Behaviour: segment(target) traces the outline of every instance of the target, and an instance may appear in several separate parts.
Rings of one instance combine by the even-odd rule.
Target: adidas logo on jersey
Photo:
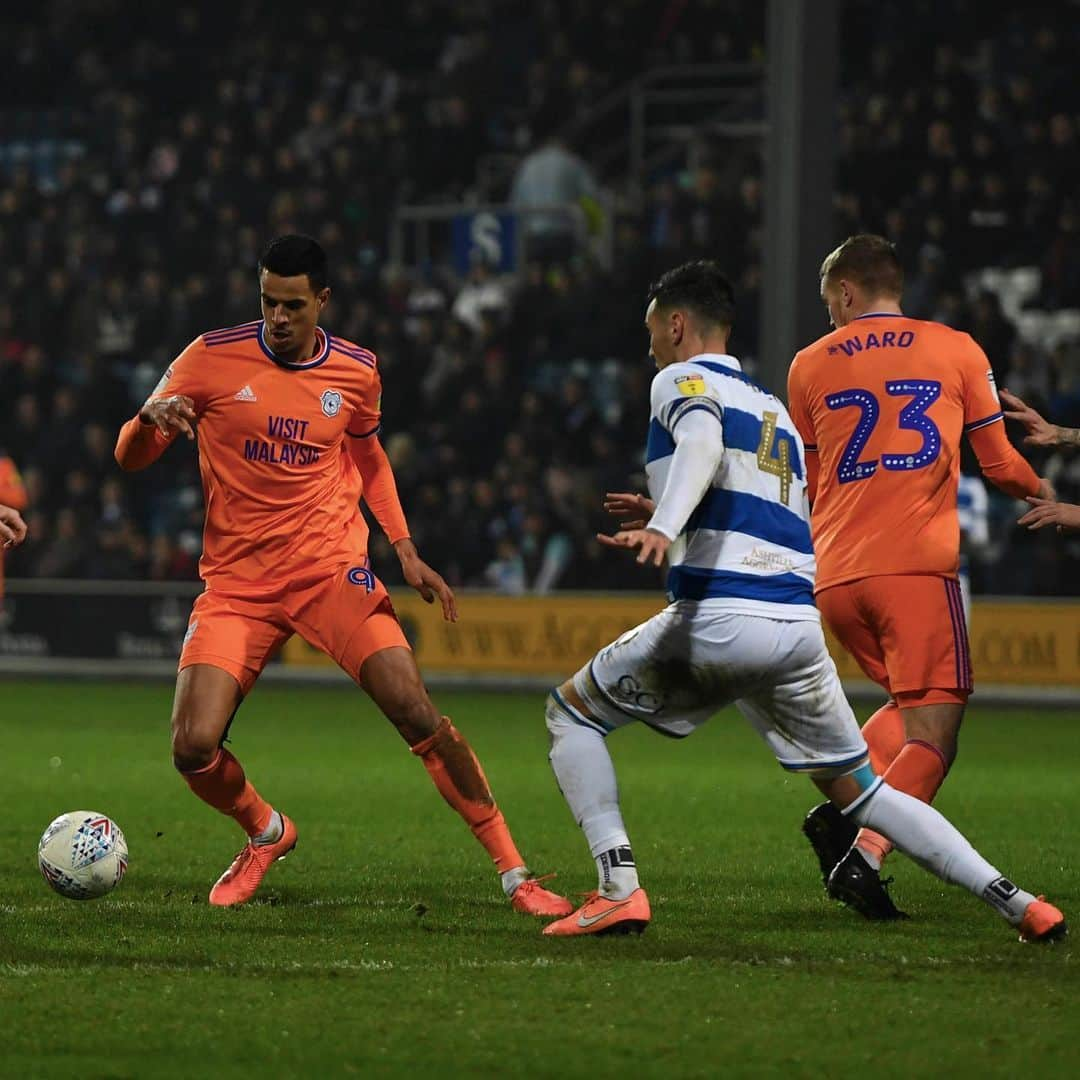
[[[257,401],[257,398],[249,385],[246,385],[234,395],[234,400],[253,402]]]

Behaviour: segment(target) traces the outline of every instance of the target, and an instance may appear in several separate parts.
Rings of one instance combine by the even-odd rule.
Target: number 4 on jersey
[[[788,505],[793,472],[790,460],[790,446],[788,438],[776,439],[778,415],[776,412],[764,412],[761,437],[757,450],[757,461],[759,470],[780,477],[780,497],[783,504]]]

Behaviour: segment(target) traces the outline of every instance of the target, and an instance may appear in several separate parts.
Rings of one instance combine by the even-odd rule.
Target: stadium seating
[[[295,229],[312,232],[327,246],[335,272],[331,328],[377,351],[385,381],[385,429],[410,456],[399,477],[415,533],[455,585],[498,582],[507,557],[521,563],[514,587],[653,586],[601,556],[590,536],[605,524],[598,507],[603,488],[632,484],[640,463],[648,369],[639,311],[649,277],[688,256],[716,255],[730,265],[742,302],[733,348],[754,368],[761,259],[761,163],[754,143],[704,134],[642,177],[592,161],[588,140],[568,148],[610,195],[617,255],[608,271],[585,253],[559,253],[499,281],[505,303],[464,323],[451,313],[467,281],[437,252],[423,265],[388,266],[389,225],[402,202],[467,206],[485,178],[488,198],[507,199],[515,164],[583,108],[653,67],[690,63],[761,61],[762,22],[706,33],[688,4],[659,24],[650,4],[584,5],[553,25],[560,5],[528,5],[489,34],[481,1],[463,9],[417,0],[407,49],[388,16],[356,14],[336,25],[313,11],[294,28],[296,49],[318,52],[325,62],[305,71],[276,69],[266,27],[237,18],[231,51],[196,93],[177,96],[178,63],[220,27],[199,4],[175,13],[174,51],[157,51],[144,26],[113,17],[71,67],[60,108],[41,108],[57,87],[24,78],[0,142],[0,250],[6,254],[0,316],[0,439],[33,488],[32,541],[9,559],[12,575],[190,577],[196,573],[200,501],[193,454],[177,447],[148,479],[117,476],[99,442],[135,410],[172,356],[198,331],[254,318],[253,260],[268,234]],[[940,47],[916,91],[876,18],[846,20],[835,235],[868,228],[895,236],[921,310],[972,332],[989,351],[1001,385],[1021,363],[1037,370],[1035,403],[1057,420],[1078,423],[1068,390],[1080,328],[1080,255],[1057,222],[1071,205],[1075,139],[1067,124],[1031,126],[1008,63],[1009,54],[1033,48],[1039,30],[988,17],[982,41]],[[994,511],[1008,537],[974,573],[977,590],[1004,592],[1019,587],[1005,568],[1012,553],[1036,541],[1008,528],[1012,505],[998,500]],[[981,195],[949,195],[959,170],[979,179],[989,162],[1004,175],[1003,217],[978,217]],[[1054,64],[1046,63],[1030,88],[1037,101],[1076,110]],[[56,45],[46,20],[19,30],[21,55],[47,55]],[[1071,547],[1057,577],[1030,587],[1066,594],[1080,588]],[[485,445],[447,419],[447,400],[474,416]],[[984,324],[976,302],[983,290],[997,297],[1003,319]],[[903,18],[934,24],[933,4],[913,4]],[[960,139],[975,108],[983,143]],[[981,226],[1009,220],[1004,248]],[[1056,470],[1075,497],[1062,462],[1040,456],[1035,464]],[[375,562],[393,582],[394,562],[376,545]],[[919,253],[936,250],[937,270],[924,276]],[[969,265],[983,251],[995,251],[995,266]],[[72,414],[72,428],[57,439],[58,418]]]

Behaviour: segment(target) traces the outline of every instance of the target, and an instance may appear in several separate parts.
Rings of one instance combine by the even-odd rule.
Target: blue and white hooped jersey
[[[989,522],[989,500],[985,485],[981,477],[961,474],[958,481],[957,504],[959,527],[961,535],[972,547],[984,547],[990,543]]]
[[[646,470],[651,498],[658,502],[667,483],[679,421],[693,411],[704,410],[715,416],[723,430],[724,454],[710,486],[669,550],[668,592],[671,600],[705,601],[713,608],[790,620],[819,620],[813,597],[815,566],[810,530],[803,443],[783,403],[744,375],[734,356],[707,354],[664,367],[654,378],[651,391],[651,414],[646,453]]]

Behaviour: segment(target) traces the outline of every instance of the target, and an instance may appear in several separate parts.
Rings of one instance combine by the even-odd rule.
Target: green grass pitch
[[[258,687],[234,724],[233,748],[262,792],[298,822],[300,845],[267,879],[261,899],[241,910],[211,910],[205,894],[240,845],[237,828],[193,798],[169,766],[168,731],[171,686],[7,681],[0,684],[5,828],[0,833],[0,1076],[41,1077],[588,1076],[895,1076],[1078,1075],[1075,1011],[1080,980],[1072,946],[1026,947],[987,907],[894,856],[895,897],[914,917],[905,924],[873,925],[827,901],[798,824],[816,796],[807,780],[783,774],[737,713],[725,713],[685,743],[630,729],[610,738],[632,841],[653,908],[653,924],[641,938],[545,940],[538,923],[509,910],[485,854],[438,796],[421,766],[359,692],[344,688]],[[1068,712],[973,708],[966,721],[959,764],[938,803],[1000,869],[1079,916],[1080,897],[1073,859],[1080,808],[1080,725]],[[537,872],[558,871],[557,885],[569,895],[595,886],[593,864],[549,772],[541,696],[447,693],[435,695],[475,745],[518,841]],[[104,900],[76,903],[51,894],[35,869],[36,840],[52,816],[74,808],[106,811],[125,829],[132,855],[128,878]]]

